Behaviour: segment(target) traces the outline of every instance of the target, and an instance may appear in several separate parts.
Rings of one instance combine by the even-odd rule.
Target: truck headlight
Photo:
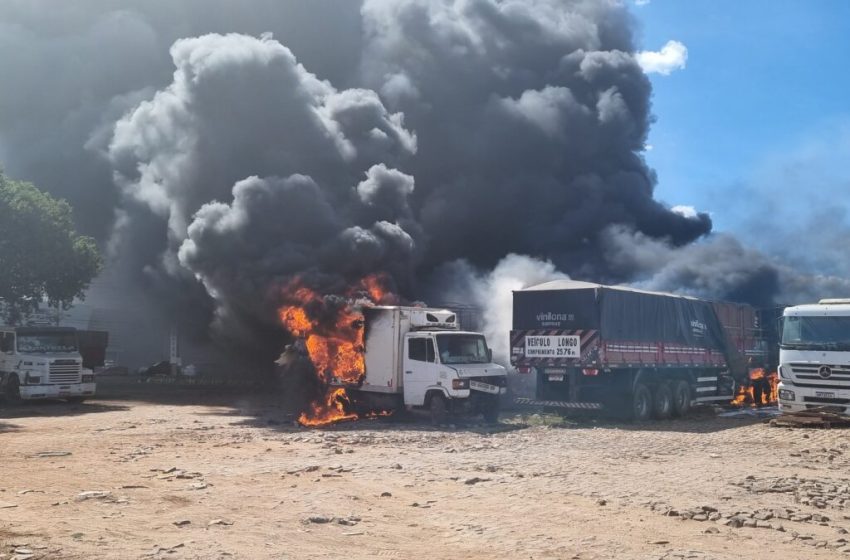
[[[40,384],[40,376],[32,376],[28,374],[27,374],[25,378],[25,384],[29,384],[36,385]]]
[[[795,394],[793,391],[785,389],[780,389],[779,392],[779,399],[782,400],[794,401],[795,399]]]
[[[452,379],[452,390],[462,390],[469,389],[469,379]]]
[[[81,382],[84,383],[90,383],[94,382],[94,375],[88,374],[86,374],[81,376]]]

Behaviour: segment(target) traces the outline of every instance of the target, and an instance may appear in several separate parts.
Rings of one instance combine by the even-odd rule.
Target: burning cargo
[[[608,410],[629,413],[634,419],[661,418],[686,414],[694,404],[731,401],[742,387],[749,384],[748,375],[753,361],[763,364],[767,357],[768,346],[763,336],[758,313],[749,305],[707,301],[696,298],[567,280],[558,280],[514,292],[511,343],[511,363],[519,372],[536,376],[536,399],[519,399],[525,403],[563,409]]]

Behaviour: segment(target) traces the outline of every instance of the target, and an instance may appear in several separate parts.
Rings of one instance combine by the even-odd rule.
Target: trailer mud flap
[[[594,402],[553,401],[549,400],[539,400],[528,398],[518,398],[514,401],[518,404],[537,406],[541,406],[557,408],[592,410],[598,410],[603,409],[603,404]]]

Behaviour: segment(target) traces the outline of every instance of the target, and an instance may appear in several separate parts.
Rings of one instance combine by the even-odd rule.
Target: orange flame
[[[739,386],[738,393],[730,403],[735,406],[754,406],[774,404],[778,401],[778,391],[779,377],[777,372],[772,372],[768,373],[762,368],[755,368],[750,370],[749,376],[750,384]],[[766,378],[768,385],[762,392],[761,397],[761,402],[756,402],[754,386],[753,382],[762,382]]]
[[[302,426],[321,426],[342,421],[359,419],[357,413],[346,413],[346,406],[351,404],[344,388],[337,388],[328,391],[323,401],[318,401],[311,404],[309,414],[306,412],[301,414],[298,421]]]
[[[326,390],[324,397],[311,404],[309,411],[300,415],[299,422],[306,426],[320,426],[341,421],[358,419],[358,415],[351,411],[351,401],[344,387],[329,387],[333,384],[358,384],[365,376],[364,318],[362,313],[352,300],[358,299],[358,305],[365,298],[371,305],[395,300],[395,296],[385,289],[387,278],[379,275],[370,275],[348,290],[345,299],[324,296],[303,285],[301,279],[297,277],[283,288],[283,295],[288,304],[278,310],[279,318],[288,331],[297,337],[304,339],[308,356]]]

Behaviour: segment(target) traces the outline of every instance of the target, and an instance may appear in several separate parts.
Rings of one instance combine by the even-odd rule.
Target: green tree
[[[38,308],[39,304],[46,299],[49,305],[68,309],[75,298],[83,299],[85,291],[102,266],[102,259],[93,238],[78,235],[74,228],[71,206],[65,201],[53,198],[30,183],[12,180],[6,177],[0,168],[0,313],[10,324],[15,324]]]

